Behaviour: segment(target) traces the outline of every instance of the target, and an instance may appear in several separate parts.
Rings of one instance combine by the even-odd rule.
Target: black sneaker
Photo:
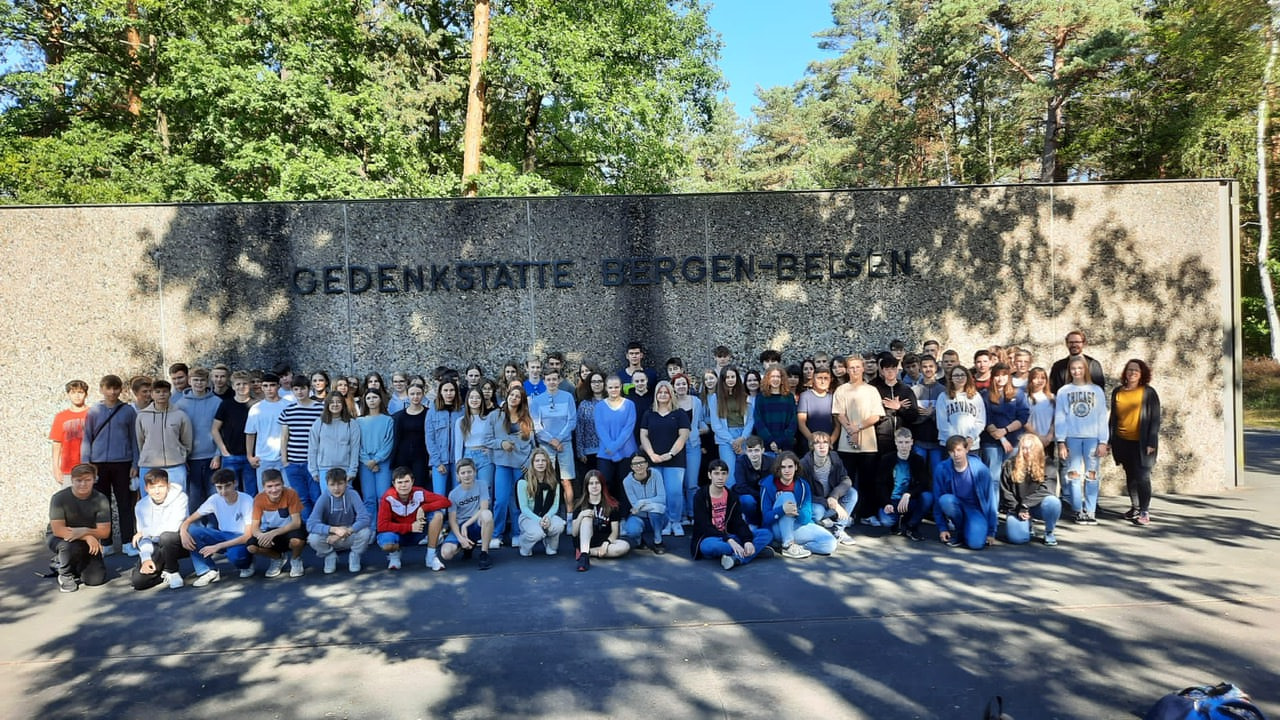
[[[1098,523],[1096,516],[1092,513],[1085,513],[1085,523],[1091,525],[1097,525]]]
[[[757,559],[766,559],[775,557],[776,553],[774,549],[771,546],[767,545],[758,550],[756,556]]]
[[[650,545],[652,552],[656,555],[661,555],[666,553],[666,549],[664,544],[660,543],[655,543]]]
[[[906,537],[914,541],[924,541],[924,536],[920,532],[918,528],[908,528],[905,532]]]
[[[58,575],[58,583],[60,592],[67,593],[78,591],[78,583],[75,577],[71,575]]]
[[[1075,524],[1087,524],[1087,514],[1082,511],[1076,513],[1074,520]]]
[[[1139,514],[1139,509],[1135,507],[1132,507],[1123,514],[1123,518],[1126,520],[1132,521],[1136,520]]]
[[[461,551],[463,552],[461,553],[463,560],[470,560],[473,556],[474,548],[468,548]]]
[[[958,547],[962,544],[957,534],[952,534],[948,540],[946,541],[946,545],[953,548]]]
[[[490,569],[493,564],[488,552],[483,550],[479,552],[478,561],[478,569],[482,571]]]
[[[585,553],[580,553],[578,558],[577,569],[578,572],[587,572],[590,568],[590,555]]]

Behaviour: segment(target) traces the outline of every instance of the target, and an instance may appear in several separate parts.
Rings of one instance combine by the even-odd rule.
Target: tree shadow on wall
[[[268,369],[280,360],[288,361],[296,342],[307,335],[306,329],[290,321],[291,298],[288,288],[281,285],[280,278],[288,278],[296,225],[304,206],[272,203],[178,206],[162,236],[157,238],[149,229],[138,232],[146,246],[145,255],[152,264],[134,272],[136,293],[164,303],[164,348],[155,334],[132,340],[129,350],[142,366],[152,366],[163,375],[162,363],[183,361],[190,365],[222,362],[235,369],[255,368]],[[302,242],[318,240],[302,236]]]

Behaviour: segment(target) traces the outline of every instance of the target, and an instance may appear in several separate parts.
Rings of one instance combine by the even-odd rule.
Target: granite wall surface
[[[1235,187],[1223,181],[1161,183],[994,186],[755,194],[0,209],[0,255],[9,271],[0,289],[7,350],[0,359],[5,421],[0,428],[0,539],[31,538],[43,529],[50,489],[49,420],[63,404],[62,383],[81,377],[95,390],[101,375],[154,372],[176,361],[262,368],[284,359],[302,368],[358,373],[478,363],[493,374],[505,359],[556,350],[616,369],[628,340],[643,340],[653,364],[679,354],[691,369],[711,365],[711,347],[723,343],[744,359],[775,346],[791,361],[822,349],[837,354],[883,347],[896,336],[915,346],[933,337],[968,359],[977,347],[1013,343],[1034,349],[1036,364],[1047,366],[1064,354],[1062,336],[1080,326],[1113,385],[1127,357],[1149,360],[1164,404],[1164,442],[1154,479],[1160,492],[1211,492],[1234,484],[1240,462]],[[1120,473],[1108,462],[1108,490],[1117,491]]]

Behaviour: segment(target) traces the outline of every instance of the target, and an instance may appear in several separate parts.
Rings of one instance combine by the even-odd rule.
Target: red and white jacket
[[[411,489],[408,501],[402,501],[394,487],[388,489],[381,499],[381,508],[378,513],[377,532],[391,532],[403,534],[412,532],[420,510],[424,513],[428,513],[447,508],[452,504],[446,497],[416,486]]]

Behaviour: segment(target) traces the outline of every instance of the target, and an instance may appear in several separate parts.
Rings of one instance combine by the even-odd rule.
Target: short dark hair
[[[270,468],[262,471],[261,482],[264,487],[268,482],[279,481],[283,482],[283,476],[281,470],[276,468]]]
[[[152,468],[144,475],[144,484],[147,485],[169,482],[169,476],[166,470],[162,468]]]
[[[88,393],[88,384],[82,380],[75,379],[70,381],[65,384],[65,392],[69,393],[75,390],[80,390]]]
[[[349,479],[344,468],[330,468],[325,475],[326,484],[332,482],[345,482]],[[264,471],[264,479],[266,474]]]
[[[473,458],[465,457],[458,461],[455,467],[455,473],[463,467],[469,467],[476,471],[476,464]]]
[[[167,372],[171,375],[176,372],[189,373],[189,367],[186,363],[178,362],[170,365]]]
[[[152,391],[159,390],[172,390],[172,385],[169,381],[161,379],[156,379],[151,384]]]
[[[728,357],[732,355],[732,352],[726,346],[722,345],[718,345],[713,351],[713,356],[718,357]]]
[[[728,466],[726,462],[718,457],[709,462],[708,467],[708,472],[719,470],[722,470],[728,473]]]
[[[684,368],[684,363],[682,359],[676,355],[672,357],[668,358],[665,364],[666,366],[675,365]]]
[[[969,444],[968,438],[960,435],[952,435],[947,440],[945,446],[948,454],[954,450],[957,447],[962,445],[967,447]]]
[[[109,374],[102,377],[100,381],[100,388],[102,387],[116,389],[123,389],[123,384],[122,379],[118,376],[113,374]]]
[[[211,479],[213,485],[229,484],[236,485],[236,472],[227,468],[221,468],[213,472]]]

